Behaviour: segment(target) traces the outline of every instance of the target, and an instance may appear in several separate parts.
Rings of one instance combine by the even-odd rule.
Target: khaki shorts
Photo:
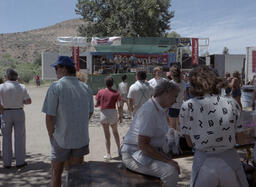
[[[68,149],[62,148],[59,146],[53,136],[50,140],[51,144],[51,160],[59,162],[63,162],[70,159],[72,157],[83,157],[85,155],[89,154],[89,145],[87,145],[77,149]]]
[[[116,109],[102,109],[100,113],[100,122],[103,124],[108,124],[112,125],[117,123],[118,122],[118,118],[117,111]]]

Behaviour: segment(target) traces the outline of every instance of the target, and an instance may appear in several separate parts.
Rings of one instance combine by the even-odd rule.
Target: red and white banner
[[[77,72],[78,71],[80,71],[79,56],[79,47],[72,47],[72,57],[76,67]]]
[[[252,72],[256,73],[256,51],[254,50],[252,50]]]
[[[192,38],[192,64],[198,64],[199,60],[199,45],[198,38]]]
[[[121,37],[110,37],[104,38],[92,37],[91,44],[91,45],[95,46],[100,45],[113,45],[118,46],[116,45],[121,45]]]

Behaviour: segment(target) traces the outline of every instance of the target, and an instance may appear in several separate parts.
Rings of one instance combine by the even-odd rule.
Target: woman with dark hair
[[[240,115],[241,109],[238,103],[233,98],[220,96],[220,91],[223,86],[223,80],[213,70],[206,66],[199,66],[190,72],[189,78],[191,86],[190,88],[190,92],[194,97],[183,104],[181,110],[179,118],[181,131],[185,136],[187,143],[195,149],[194,162],[193,160],[191,187],[225,187],[229,186],[236,187],[248,187],[247,180],[238,155],[234,147],[236,143],[240,143],[241,133],[243,129],[241,124]]]
[[[117,127],[118,117],[117,113],[116,106],[117,105],[119,113],[119,119],[121,123],[122,121],[122,116],[120,108],[120,103],[121,99],[120,95],[116,90],[112,89],[114,82],[113,77],[109,76],[105,78],[105,82],[106,88],[99,90],[96,96],[96,107],[99,106],[101,110],[100,115],[100,121],[102,125],[104,131],[107,154],[103,158],[107,161],[111,159],[110,146],[110,137],[109,126],[111,126],[118,150],[118,153],[120,157],[120,142],[119,135]]]
[[[180,69],[180,67],[176,65],[173,65],[170,69],[171,78],[172,78],[171,82],[175,84],[179,87],[180,91],[175,103],[173,104],[169,110],[170,122],[171,127],[177,130],[179,130],[179,120],[178,115],[179,117],[180,108],[183,103],[183,100],[186,100],[186,83],[181,79],[182,75]]]
[[[240,73],[238,71],[234,71],[236,72],[233,72],[232,76],[233,76],[231,83],[231,87],[232,91],[231,94],[233,98],[237,101],[241,108],[242,110],[241,97],[241,88],[242,82],[240,77]]]

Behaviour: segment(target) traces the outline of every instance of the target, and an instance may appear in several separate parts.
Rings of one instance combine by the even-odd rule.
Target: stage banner
[[[120,59],[118,60],[122,63],[133,63],[137,65],[168,65],[168,54],[130,54],[114,53],[114,57]]]
[[[252,72],[256,73],[256,51],[254,50],[252,50]]]
[[[91,44],[93,46],[101,45],[105,45],[120,46],[121,44],[121,37],[110,37],[102,38],[96,37],[92,37]]]
[[[192,64],[198,64],[199,58],[199,52],[198,49],[199,51],[198,47],[199,49],[198,38],[192,38]]]
[[[76,67],[77,72],[78,71],[80,71],[79,54],[79,47],[72,47],[72,57]]]

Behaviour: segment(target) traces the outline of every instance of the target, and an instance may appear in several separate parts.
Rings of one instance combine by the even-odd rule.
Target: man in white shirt
[[[141,70],[140,70],[136,73],[136,77],[137,81],[133,84],[131,86],[129,90],[127,98],[128,98],[128,103],[130,112],[133,113],[133,117],[134,116],[137,110],[153,95],[153,89],[149,84],[149,83],[145,81],[146,79],[146,72]]]
[[[122,149],[121,149],[123,165],[133,171],[144,174],[152,176],[159,177],[164,184],[164,186],[171,187],[176,186],[178,179],[179,172],[179,168],[178,163],[174,161],[171,157],[163,152],[162,149],[166,141],[165,136],[168,130],[167,114],[166,111],[175,101],[179,91],[179,88],[174,84],[168,81],[163,81],[155,88],[154,92],[154,96],[145,103],[137,112],[127,133],[124,138]]]
[[[147,82],[149,83],[151,87],[155,88],[158,84],[164,80],[166,80],[166,79],[162,77],[162,67],[158,66],[153,69],[154,78],[153,78]]]
[[[31,99],[24,85],[19,83],[17,80],[18,78],[18,73],[9,67],[6,72],[6,77],[7,81],[0,85],[0,101],[2,117],[2,121],[3,123],[1,128],[3,136],[3,162],[4,168],[11,168],[12,158],[12,128],[14,128],[15,138],[15,149],[16,167],[21,168],[27,165],[25,161],[25,147],[26,143],[25,128],[25,114],[23,108],[25,104],[31,104]]]
[[[122,99],[120,103],[121,113],[124,119],[123,111],[123,107],[125,102],[129,110],[127,95],[128,93],[128,83],[126,82],[127,76],[126,74],[122,76],[122,81],[123,82],[119,83],[118,88],[119,94],[120,92],[121,99]],[[129,111],[128,118],[132,117],[131,116],[130,113]]]

